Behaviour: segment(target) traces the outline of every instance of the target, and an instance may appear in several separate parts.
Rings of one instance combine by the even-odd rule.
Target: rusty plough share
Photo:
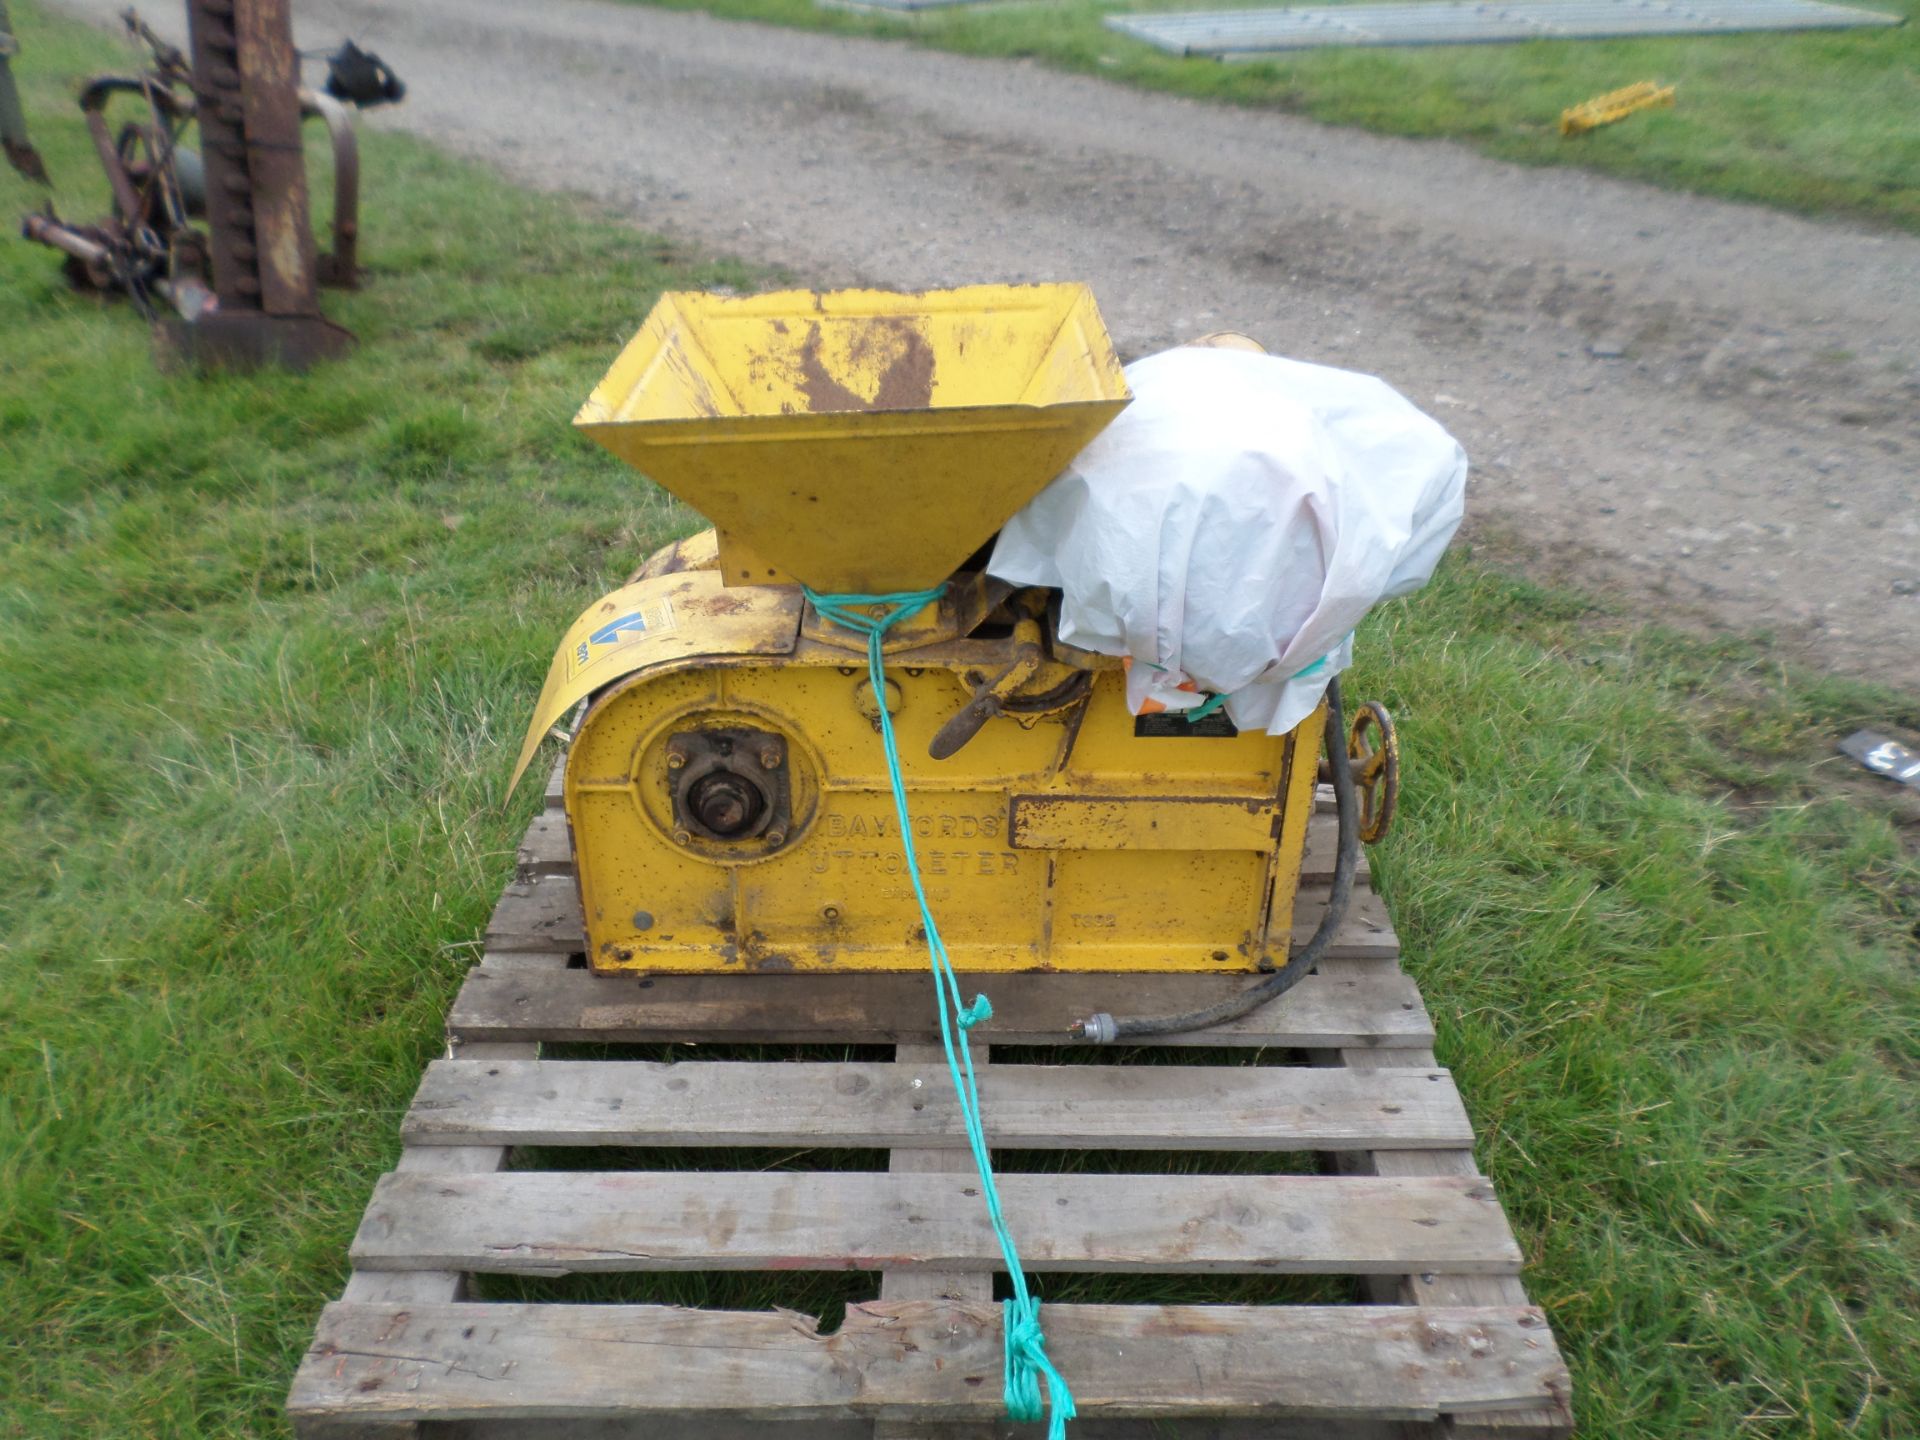
[[[200,366],[244,368],[275,362],[297,369],[350,348],[354,337],[320,313],[317,286],[351,288],[357,283],[358,157],[349,111],[337,98],[300,87],[287,0],[187,0],[191,57],[159,38],[131,9],[123,16],[129,32],[151,54],[151,67],[134,76],[98,75],[84,85],[79,102],[112,191],[112,213],[94,225],[74,225],[47,209],[24,217],[23,235],[65,253],[69,275],[79,286],[127,295],[153,321],[165,349]],[[331,250],[318,254],[310,221],[301,125],[314,117],[325,123],[332,145],[334,187]],[[107,108],[119,96],[138,100],[142,109],[114,130]],[[190,124],[198,127],[198,150],[180,143]],[[387,74],[390,99],[403,89]]]

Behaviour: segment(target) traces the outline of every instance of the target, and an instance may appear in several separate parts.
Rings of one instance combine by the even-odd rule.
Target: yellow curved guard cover
[[[550,728],[581,700],[619,679],[650,666],[696,657],[787,654],[796,646],[804,603],[800,590],[790,587],[725,587],[718,572],[707,569],[641,580],[610,593],[587,609],[570,627],[550,666],[509,785],[509,794],[516,787]]]

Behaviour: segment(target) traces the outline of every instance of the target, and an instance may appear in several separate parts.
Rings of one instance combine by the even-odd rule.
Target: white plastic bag
[[[1005,580],[1062,589],[1061,639],[1082,648],[1129,658],[1128,699],[1133,712],[1189,709],[1224,694],[1227,713],[1239,729],[1290,730],[1318,704],[1329,678],[1351,663],[1353,629],[1376,601],[1415,590],[1429,578],[1462,517],[1467,460],[1446,430],[1376,377],[1239,350],[1185,347],[1140,360],[1126,369],[1134,400],[1058,477],[1003,528],[987,568]]]

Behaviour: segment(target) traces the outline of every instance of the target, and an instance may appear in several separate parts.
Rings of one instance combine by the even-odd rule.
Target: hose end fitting
[[[1075,1021],[1070,1030],[1075,1039],[1095,1044],[1111,1044],[1117,1037],[1117,1027],[1114,1017],[1108,1013],[1102,1012],[1083,1020]]]

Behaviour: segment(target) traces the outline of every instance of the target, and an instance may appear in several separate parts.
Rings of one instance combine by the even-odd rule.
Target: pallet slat
[[[851,1305],[839,1331],[822,1336],[810,1316],[619,1305],[329,1305],[293,1384],[289,1413],[409,1420],[727,1414],[744,1420],[835,1419],[991,1421],[1000,1415],[1003,1342],[999,1308],[935,1301]],[[1196,1406],[1220,1416],[1299,1415],[1419,1420],[1538,1404],[1564,1390],[1566,1376],[1539,1312],[1529,1307],[1455,1307],[1056,1305],[1045,1310],[1050,1352],[1087,1416],[1190,1416]]]
[[[359,1270],[432,1269],[551,1275],[603,1271],[849,1269],[945,1269],[993,1272],[1004,1265],[972,1174],[645,1172],[636,1173],[528,1172],[480,1175],[388,1174],[377,1187],[350,1253]],[[1485,1180],[1307,1176],[1115,1176],[1007,1174],[999,1185],[1027,1267],[1037,1271],[1390,1274],[1424,1270],[1516,1274],[1522,1257]]]
[[[976,1303],[991,1302],[994,1278],[991,1272],[953,1268],[896,1268],[882,1272],[879,1299],[886,1301],[948,1299]],[[896,1147],[888,1153],[888,1171],[895,1176],[940,1176],[951,1182],[952,1177],[974,1173],[975,1162],[970,1151],[954,1148]],[[898,1044],[895,1048],[894,1064],[923,1067],[944,1064],[944,1047],[928,1042]],[[978,1076],[992,1063],[990,1050],[983,1045],[972,1058]],[[871,1440],[891,1440],[877,1430]],[[937,1440],[970,1440],[964,1436],[947,1436]],[[907,1440],[936,1440],[932,1437],[914,1436]]]
[[[442,1061],[431,1063],[401,1130],[408,1144],[598,1145],[932,1147],[967,1143],[945,1067],[799,1062]],[[996,1145],[1035,1148],[1270,1150],[1457,1147],[1471,1144],[1471,1127],[1450,1075],[1444,1069],[1350,1071],[1308,1068],[1090,1065],[994,1065],[981,1079],[982,1104]]]
[[[571,838],[564,810],[546,809],[533,818],[516,851],[516,879],[525,880],[538,876],[574,873]]]
[[[450,1033],[464,1040],[567,1041],[588,1033],[599,1042],[869,1042],[938,1035],[931,981],[927,974],[835,974],[608,977],[556,963],[538,968],[483,965],[470,972],[448,1016]],[[1155,1046],[1422,1047],[1432,1044],[1433,1026],[1413,981],[1395,970],[1346,979],[1311,975],[1278,1001],[1224,1027],[1154,1040]],[[1164,1014],[1211,1003],[1252,983],[1247,975],[1140,976],[1007,974],[979,981],[992,998],[995,1016],[973,1032],[976,1042],[1029,1045],[1062,1043],[1072,1022],[1093,1013]]]
[[[1072,1422],[1071,1440],[1415,1440],[1411,1427],[1398,1421],[1301,1419],[1284,1417],[1249,1420],[1135,1420],[1082,1417]],[[928,1426],[844,1420],[769,1422],[756,1429],[756,1440],[897,1440],[910,1435],[920,1440],[1033,1440],[1034,1428],[1001,1421]],[[500,1417],[430,1425],[431,1440],[637,1440],[634,1424],[625,1420],[565,1419],[530,1420]],[[742,1440],[739,1423],[726,1417],[676,1417],[666,1440]]]

